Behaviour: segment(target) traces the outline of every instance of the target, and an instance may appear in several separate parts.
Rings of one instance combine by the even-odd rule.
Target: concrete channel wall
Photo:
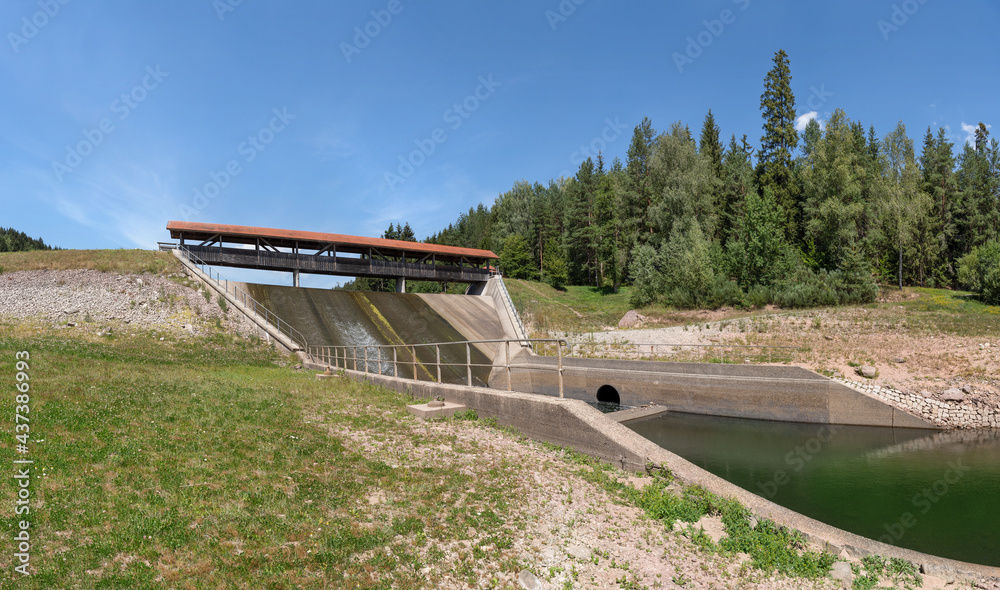
[[[635,406],[652,402],[674,411],[699,414],[808,423],[919,428],[938,428],[934,424],[809,370],[795,366],[739,365],[574,358],[563,358],[564,396],[587,401],[606,401],[608,395],[616,396],[621,404]],[[557,358],[523,354],[514,360],[519,367],[511,373],[512,390],[558,396]],[[507,390],[506,371],[496,369],[490,380],[490,387]]]
[[[440,396],[450,402],[462,404],[475,410],[480,418],[493,418],[500,424],[511,427],[530,438],[568,447],[630,471],[641,472],[665,467],[684,484],[701,486],[715,494],[736,499],[759,516],[799,531],[812,543],[835,554],[858,558],[871,554],[906,559],[941,577],[954,576],[975,581],[985,579],[1000,584],[1000,568],[960,562],[889,545],[836,528],[783,507],[743,489],[658,446],[637,434],[615,419],[613,414],[604,414],[580,400],[558,398],[544,395],[444,384],[347,371],[346,375],[352,379],[363,380],[409,395],[413,399],[429,399]],[[648,415],[647,411],[633,413],[633,418]],[[324,368],[311,364],[312,369]]]

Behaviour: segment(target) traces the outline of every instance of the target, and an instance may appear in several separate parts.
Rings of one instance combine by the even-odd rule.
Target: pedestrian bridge
[[[293,273],[293,286],[299,286],[299,272],[342,276],[396,279],[396,291],[405,292],[405,279],[445,282],[471,283],[480,291],[490,277],[490,262],[499,258],[492,251],[395,240],[316,232],[194,222],[169,221],[167,225],[171,238],[178,240],[178,246],[197,257],[201,262],[211,265],[288,272]]]

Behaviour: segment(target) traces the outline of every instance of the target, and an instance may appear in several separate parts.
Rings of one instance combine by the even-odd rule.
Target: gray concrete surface
[[[806,369],[792,366],[746,365],[564,358],[563,388],[565,397],[598,402],[597,393],[604,386],[614,387],[623,405],[638,406],[652,402],[673,411],[720,416],[799,422],[918,428],[937,428],[934,424]],[[558,396],[557,358],[525,354],[514,359],[518,368],[512,371],[511,381],[513,390],[554,396]],[[495,371],[489,386],[498,389],[507,389],[506,373]]]
[[[491,299],[487,297],[441,294],[419,294],[418,296],[467,340],[489,340],[511,338],[506,333]],[[502,356],[499,344],[478,344],[475,346],[496,363],[498,353]]]

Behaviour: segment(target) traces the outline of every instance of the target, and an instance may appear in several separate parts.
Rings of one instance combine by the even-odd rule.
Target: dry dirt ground
[[[507,497],[521,499],[516,511],[523,527],[510,531],[514,543],[509,551],[522,563],[531,564],[532,575],[523,586],[515,573],[499,574],[498,587],[559,589],[654,588],[838,588],[833,579],[807,580],[769,574],[748,567],[746,555],[726,556],[701,551],[683,532],[668,530],[662,523],[649,519],[638,507],[621,505],[601,487],[582,479],[564,453],[491,428],[463,422],[413,420],[412,430],[419,435],[453,441],[448,445],[413,445],[414,438],[402,437],[386,440],[352,428],[331,431],[358,451],[393,466],[407,466],[416,469],[454,462],[460,456],[469,462],[461,468],[471,476],[498,464],[532,465],[531,470],[517,470],[520,475],[507,482]],[[459,557],[498,531],[469,529],[467,539],[453,541],[449,547],[436,547],[445,553],[441,560],[423,559],[428,565],[424,574],[433,577],[458,568]],[[445,573],[436,588],[447,589],[469,588],[468,582]],[[641,488],[652,478],[618,474],[621,481]],[[482,451],[475,456],[454,454],[450,448],[472,446]],[[367,500],[372,504],[391,505],[393,499],[377,494]],[[721,522],[702,522],[706,530],[721,526]],[[442,498],[444,506],[464,498]]]

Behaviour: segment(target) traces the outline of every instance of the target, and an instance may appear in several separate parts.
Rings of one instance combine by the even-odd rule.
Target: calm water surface
[[[950,432],[845,426],[807,425],[671,413],[628,423],[628,427],[664,448],[733,483],[781,505],[834,526],[895,545],[962,561],[1000,566],[1000,431],[954,431]]]

